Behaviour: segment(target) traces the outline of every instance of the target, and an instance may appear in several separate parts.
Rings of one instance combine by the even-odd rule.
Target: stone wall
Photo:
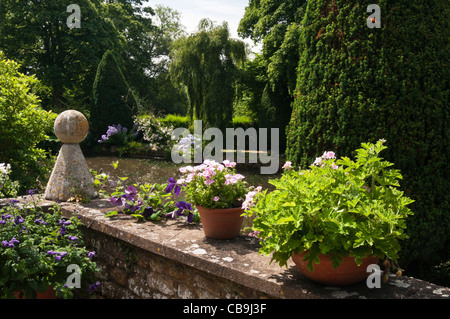
[[[217,298],[221,299],[240,298],[271,298],[267,294],[254,290],[212,274],[208,274],[197,269],[139,248],[96,231],[88,230],[85,234],[85,241],[90,247],[98,252],[96,262],[102,268],[99,277],[102,283],[101,296],[110,299],[169,299],[173,298],[182,299],[212,299]]]
[[[190,225],[184,221],[175,221],[169,220],[156,223],[148,222],[139,223],[134,218],[121,214],[109,219],[103,215],[113,207],[107,200],[96,199],[87,204],[61,203],[64,215],[69,216],[75,211],[82,216],[81,220],[84,225],[85,242],[90,250],[96,250],[95,260],[101,269],[98,278],[101,283],[100,298],[113,299],[159,299],[163,298],[178,299],[232,299],[236,298],[255,299],[339,299],[343,298],[364,299],[450,299],[450,288],[439,286],[413,278],[405,276],[400,277],[390,276],[389,281],[378,288],[368,288],[365,281],[355,285],[344,287],[328,287],[317,284],[303,277],[291,261],[285,269],[270,263],[270,258],[258,254],[258,243],[252,238],[243,235],[233,240],[214,240],[205,238],[201,224]],[[55,203],[48,201],[42,201],[41,206],[48,206]]]

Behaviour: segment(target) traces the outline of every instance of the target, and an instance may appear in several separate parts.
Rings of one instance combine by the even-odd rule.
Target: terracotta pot
[[[243,220],[243,217],[240,217],[244,210],[240,207],[236,208],[224,209],[207,209],[201,206],[197,205],[197,208],[201,217],[201,221],[206,238],[217,239],[232,239],[238,236],[240,232]]]
[[[37,295],[36,299],[56,299],[56,295],[54,289],[53,291],[53,287],[49,287],[46,291],[42,293],[38,292],[36,293]],[[13,294],[18,300],[20,297],[20,292],[17,292]],[[22,297],[22,299],[26,299],[25,294],[25,292]]]
[[[292,253],[292,259],[302,274],[314,281],[326,285],[332,285],[341,286],[354,284],[360,282],[368,277],[367,267],[371,264],[377,264],[380,258],[376,257],[368,256],[362,259],[362,263],[359,267],[356,263],[354,258],[349,256],[343,257],[343,262],[336,268],[334,268],[329,256],[320,254],[319,256],[320,262],[319,264],[313,263],[314,269],[312,273],[307,267],[308,261],[303,260],[308,251],[297,254]]]

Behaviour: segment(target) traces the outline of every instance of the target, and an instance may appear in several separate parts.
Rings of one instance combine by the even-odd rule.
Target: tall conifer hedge
[[[402,244],[401,266],[406,267],[409,274],[432,280],[436,265],[448,262],[450,257],[449,165],[449,60],[449,1],[435,0],[420,1],[402,0],[355,1],[325,0],[308,1],[300,38],[300,60],[298,68],[298,79],[292,116],[287,129],[287,159],[305,167],[326,150],[335,151],[338,156],[355,156],[353,152],[364,142],[375,142],[382,138],[386,139],[388,148],[383,155],[401,171],[404,177],[401,185],[406,194],[416,201],[411,207],[415,215],[409,218],[407,232],[410,238]],[[366,22],[371,13],[366,13],[368,5],[377,3],[381,10],[381,28],[369,28]]]
[[[133,118],[138,112],[138,104],[133,92],[127,83],[112,52],[108,50],[105,53],[98,67],[93,89],[93,101],[90,114],[90,122],[91,132],[94,139],[99,139],[107,130],[108,126],[120,124],[124,127],[131,129],[134,124]]]

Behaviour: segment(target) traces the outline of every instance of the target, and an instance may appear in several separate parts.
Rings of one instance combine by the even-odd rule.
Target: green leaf
[[[279,225],[283,224],[287,224],[291,222],[293,222],[296,220],[291,216],[287,217],[285,217],[280,219],[275,223]]]
[[[287,202],[282,205],[284,207],[294,207],[297,205],[293,202]]]
[[[139,220],[139,221],[143,221],[144,220],[144,216],[140,214],[131,214],[131,216],[132,216]]]
[[[106,212],[105,217],[112,217],[117,215],[119,213],[116,211],[112,211],[107,213]]]

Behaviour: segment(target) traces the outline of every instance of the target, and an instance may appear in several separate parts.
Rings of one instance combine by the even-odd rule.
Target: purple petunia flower
[[[5,240],[1,242],[4,247],[15,247],[15,244],[19,244],[21,242],[15,238],[12,238],[9,242]]]
[[[110,203],[111,203],[116,206],[122,206],[124,203],[124,199],[123,201],[121,197],[111,197],[110,199]]]
[[[27,193],[32,196],[38,192],[38,189],[29,189]]]
[[[126,190],[125,189],[126,194],[130,195],[133,199],[136,195],[137,197],[137,188],[132,186],[128,186]]]
[[[190,223],[192,223],[193,219],[192,206],[191,204],[183,201],[179,201],[176,205],[178,208],[179,209],[167,214],[166,216],[172,219],[174,219],[178,216],[183,216],[185,215],[185,211],[188,210],[189,212],[187,216],[187,221]]]
[[[98,282],[96,282],[93,284],[89,284],[87,291],[88,289],[88,293],[92,293],[96,291],[100,286],[100,282],[96,281]]]
[[[172,192],[173,189],[174,191],[174,192],[178,197],[180,194],[181,188],[179,184],[177,184],[177,183],[173,177],[171,177],[170,179],[169,177],[167,188],[166,186],[165,192],[168,193]]]
[[[67,252],[55,252],[52,250],[47,252],[48,254],[53,255],[55,256],[55,260],[58,261],[60,261],[66,254],[67,256]]]
[[[23,223],[25,220],[24,218],[20,216],[16,216],[14,220],[14,223],[18,225],[19,224]]]
[[[49,224],[42,219],[43,218],[39,218],[35,220],[34,223],[37,224],[45,225]]]

